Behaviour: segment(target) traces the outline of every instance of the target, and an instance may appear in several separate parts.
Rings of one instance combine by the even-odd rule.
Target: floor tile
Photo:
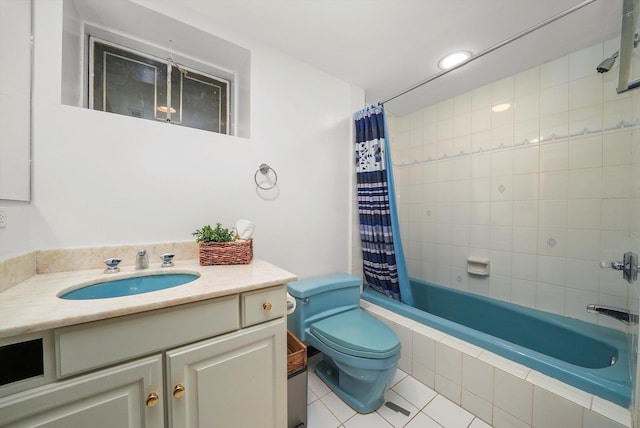
[[[407,377],[392,388],[397,393],[413,405],[419,409],[423,408],[438,394],[433,390],[412,377]]]
[[[331,392],[330,388],[314,373],[309,373],[308,378],[308,386],[319,399]]]
[[[404,428],[441,428],[443,427],[425,414],[420,411]]]
[[[438,395],[424,408],[423,412],[433,419],[445,428],[466,428],[474,418],[473,415],[442,396]]]
[[[325,405],[340,422],[345,422],[356,414],[356,411],[354,410],[339,398],[335,393],[331,392],[323,397],[321,399]]]
[[[342,424],[328,409],[321,400],[318,400],[308,406],[307,425],[314,428],[336,428]]]
[[[396,371],[392,380],[390,386],[391,387],[397,384],[409,375],[405,372],[400,369],[396,369]]]
[[[475,418],[469,426],[469,428],[491,428],[491,426],[482,420],[478,418]]]
[[[317,400],[318,400],[318,398],[316,394],[308,387],[307,390],[307,403],[308,405]]]
[[[357,414],[346,422],[344,424],[344,428],[391,428],[392,426],[381,416],[378,413],[375,412],[364,415],[365,414]],[[309,428],[325,428],[313,425],[309,424]]]
[[[396,428],[405,426],[419,411],[419,409],[415,407],[409,402],[392,390],[389,390],[385,395],[385,403],[390,402],[408,411],[410,415],[406,415],[390,408],[383,404],[377,411],[383,418]]]

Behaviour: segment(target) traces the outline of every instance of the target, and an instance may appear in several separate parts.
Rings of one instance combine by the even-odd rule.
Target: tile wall
[[[596,74],[595,66],[617,48],[617,41],[613,40],[571,54],[403,117],[390,117],[389,123],[403,239],[410,275],[428,281],[616,328],[624,328],[619,322],[585,312],[587,303],[597,303],[630,308],[631,289],[618,273],[601,267],[601,263],[621,259],[623,252],[633,248],[630,236],[631,217],[636,189],[632,182],[632,159],[637,158],[640,92],[636,91],[616,95],[617,67],[608,74]],[[467,274],[467,258],[471,256],[490,258],[491,274],[487,278]],[[501,104],[509,105],[504,111],[494,112],[491,108]]]

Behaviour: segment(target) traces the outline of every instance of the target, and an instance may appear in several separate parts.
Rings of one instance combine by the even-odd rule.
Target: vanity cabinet
[[[138,360],[62,382],[58,382],[0,399],[0,427],[43,427],[52,428],[89,427],[94,428],[133,427],[164,427],[164,413],[160,406],[150,407],[145,405],[146,397],[158,392],[162,395],[162,355],[156,355]]]
[[[54,331],[55,343],[55,359],[56,375],[53,382],[0,398],[0,426],[5,427],[154,427],[196,428],[211,427],[267,427],[278,428],[286,426],[286,305],[284,285],[181,306],[61,328]]]

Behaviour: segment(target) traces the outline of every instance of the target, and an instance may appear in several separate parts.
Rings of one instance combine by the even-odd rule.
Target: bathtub
[[[629,368],[629,348],[625,333],[578,320],[544,312],[412,279],[411,286],[415,308],[393,300],[368,287],[363,291],[362,299],[485,349],[628,409],[631,398],[631,384]]]

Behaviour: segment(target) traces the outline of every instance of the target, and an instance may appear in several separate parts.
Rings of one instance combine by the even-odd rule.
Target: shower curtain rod
[[[382,105],[410,92],[447,74],[467,64],[492,52],[525,36],[554,22],[592,3],[597,0],[586,0],[565,10],[530,27],[515,35],[472,56],[466,60],[448,69],[442,71],[394,95],[380,102]]]

